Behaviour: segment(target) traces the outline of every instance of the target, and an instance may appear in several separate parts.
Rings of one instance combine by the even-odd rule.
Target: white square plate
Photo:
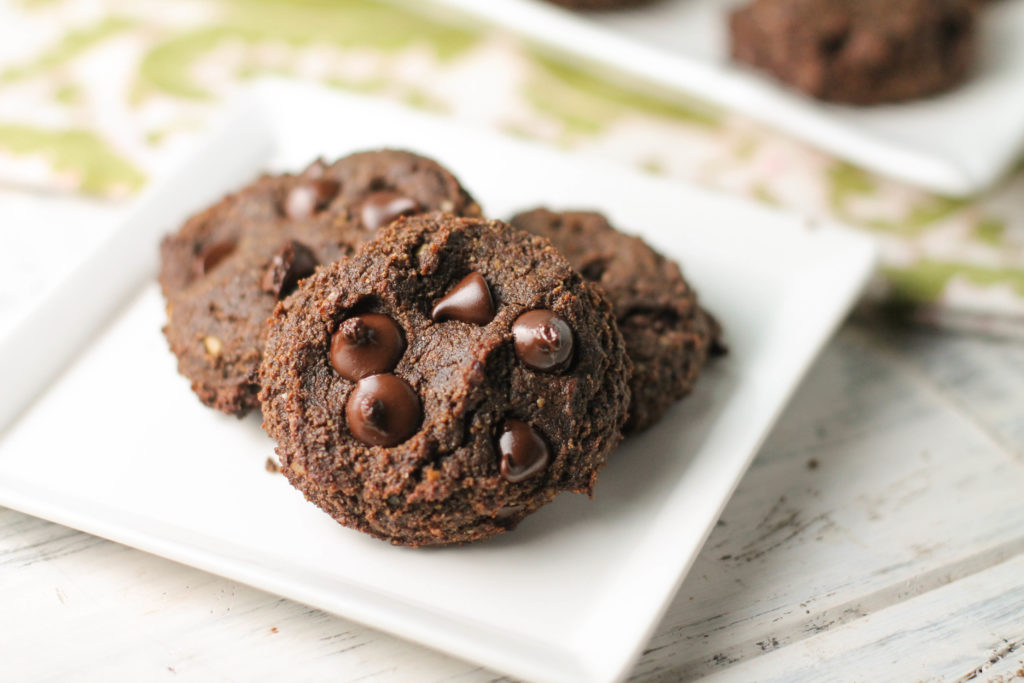
[[[821,103],[789,89],[768,77],[733,64],[729,58],[727,17],[730,9],[748,0],[664,0],[633,9],[608,12],[571,12],[541,0],[434,0],[497,22],[559,51],[577,54],[611,70],[654,86],[684,93],[748,115],[873,171],[947,195],[966,196],[986,188],[1006,172],[1024,147],[1024,0],[1010,0],[988,3],[983,11],[979,36],[980,60],[968,83],[946,94],[914,102],[864,108]]]
[[[489,134],[476,133],[387,105],[300,86],[265,84],[226,121],[181,172],[146,195],[134,217],[0,344],[0,427],[0,503],[213,572],[431,645],[527,680],[608,681],[626,674],[767,432],[814,357],[848,310],[872,269],[874,251],[867,239],[837,227],[811,226],[792,216]],[[158,240],[189,213],[264,169],[299,169],[319,154],[329,157],[380,146],[410,148],[434,157],[454,170],[494,217],[542,203],[558,207],[597,207],[681,261],[707,306],[722,320],[732,352],[709,371],[696,392],[654,429],[624,444],[603,473],[594,500],[566,494],[501,538],[468,547],[420,550],[393,547],[337,525],[263,465],[273,449],[255,417],[240,422],[205,408],[191,394],[162,338],[163,302],[153,281]]]

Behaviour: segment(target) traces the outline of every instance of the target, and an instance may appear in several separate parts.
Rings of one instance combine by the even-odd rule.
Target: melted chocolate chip
[[[299,281],[313,274],[318,264],[316,258],[310,249],[300,243],[293,241],[289,241],[274,255],[264,275],[261,286],[263,290],[276,296],[281,300],[294,291]]]
[[[363,443],[388,447],[395,446],[405,441],[415,433],[419,427],[422,417],[420,401],[413,389],[403,380],[391,374],[378,374],[360,379],[349,397],[346,407],[346,416],[350,432]]]
[[[405,350],[405,342],[400,328],[391,318],[380,314],[364,314],[344,320],[332,337],[330,351],[330,361],[335,370],[344,378],[351,381],[357,381],[369,376],[393,370]]]
[[[499,438],[499,448],[501,455],[500,471],[503,477],[511,483],[518,483],[537,475],[547,467],[550,457],[548,446],[539,433],[526,423],[518,420],[508,419]]]
[[[372,231],[389,224],[401,216],[410,215],[419,211],[419,204],[414,200],[408,197],[392,191],[380,191],[369,195],[364,201],[361,211],[361,219],[365,228]]]
[[[206,245],[199,254],[195,268],[197,276],[201,276],[210,272],[235,251],[236,245],[233,241],[223,241]]]
[[[543,371],[559,371],[565,368],[571,360],[574,344],[574,339],[572,330],[567,322],[550,310],[539,309],[527,312],[519,316],[513,324],[513,333],[516,356],[528,367]]]
[[[466,276],[454,287],[434,306],[431,315],[433,321],[440,322],[447,320],[455,320],[478,325],[485,325],[493,319],[495,314],[495,308],[494,301],[486,280],[476,271]]]
[[[285,214],[292,219],[299,219],[306,218],[323,209],[338,194],[341,184],[334,180],[323,178],[314,178],[294,187],[290,190],[285,200],[284,206]]]

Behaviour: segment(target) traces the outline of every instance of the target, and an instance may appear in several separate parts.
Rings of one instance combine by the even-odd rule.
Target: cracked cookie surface
[[[725,351],[720,341],[721,331],[716,321],[699,306],[696,294],[683,277],[678,265],[653,249],[641,239],[618,231],[599,213],[584,211],[553,212],[543,208],[520,213],[511,219],[511,224],[525,231],[548,238],[586,279],[596,282],[604,289],[613,305],[618,325],[634,368],[630,383],[632,397],[625,432],[635,432],[655,424],[672,404],[690,392],[709,356]]]
[[[628,403],[629,364],[610,304],[600,288],[582,279],[550,243],[497,222],[434,215],[399,220],[349,258],[320,270],[275,309],[260,375],[265,429],[275,439],[284,474],[306,497],[341,523],[397,544],[418,546],[473,542],[506,531],[562,491],[591,493],[599,471],[618,442]]]
[[[265,323],[276,303],[319,266],[349,255],[359,243],[374,236],[376,230],[400,216],[437,210],[476,217],[481,209],[450,173],[433,161],[408,152],[387,150],[356,153],[328,165],[318,160],[298,175],[265,176],[188,220],[180,230],[162,242],[160,282],[167,304],[168,321],[164,331],[173,353],[177,356],[179,372],[192,381],[192,388],[202,402],[225,413],[241,416],[258,406],[258,371],[265,335]]]

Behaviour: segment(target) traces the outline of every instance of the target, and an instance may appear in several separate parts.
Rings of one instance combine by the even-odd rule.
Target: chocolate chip
[[[361,211],[361,219],[365,228],[372,231],[389,224],[401,216],[415,213],[419,211],[419,204],[414,200],[401,194],[391,191],[380,191],[369,195],[364,201]]]
[[[560,371],[568,365],[572,355],[574,344],[573,332],[567,322],[550,310],[538,309],[521,314],[513,324],[513,332],[516,355],[527,366],[540,371]]]
[[[494,301],[486,280],[476,271],[466,276],[457,284],[434,306],[431,315],[433,321],[440,322],[447,320],[455,320],[478,325],[485,325],[493,319],[495,314],[495,308]]]
[[[829,59],[834,59],[841,53],[848,43],[850,39],[850,34],[845,31],[826,36],[820,43],[820,50],[823,56]]]
[[[391,374],[378,374],[360,379],[351,394],[346,405],[346,416],[350,432],[363,443],[388,447],[397,445],[405,441],[418,430],[422,417],[422,413],[419,399],[413,390],[405,381]]]
[[[289,191],[284,204],[285,214],[292,219],[298,219],[307,218],[327,206],[340,190],[340,183],[334,180],[323,178],[314,178],[294,187]]]
[[[380,314],[364,314],[344,320],[332,337],[330,351],[330,361],[335,370],[345,379],[356,381],[368,376],[393,370],[405,350],[405,342],[400,328],[391,318]]]
[[[196,262],[195,272],[197,276],[202,276],[210,272],[235,251],[236,245],[233,241],[222,241],[206,245],[200,253]]]
[[[273,256],[261,283],[262,289],[282,299],[289,295],[296,287],[299,281],[313,274],[318,264],[316,258],[310,249],[300,243],[293,241],[289,241]]]
[[[526,423],[515,419],[508,419],[499,438],[499,448],[501,455],[500,471],[503,477],[511,483],[518,483],[537,475],[547,467],[550,457],[548,446],[539,433]]]

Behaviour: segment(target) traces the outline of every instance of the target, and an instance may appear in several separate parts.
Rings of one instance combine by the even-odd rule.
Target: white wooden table
[[[748,473],[634,671],[633,678],[644,681],[711,680],[1007,681],[1024,677],[1024,346],[851,322],[827,348]],[[0,508],[0,681],[54,680],[119,681],[181,680],[282,681],[491,681],[500,675],[302,605],[79,532]],[[43,253],[59,268],[101,235],[121,210],[71,199],[56,201],[0,190],[0,328],[9,323],[47,277],[38,260]]]

